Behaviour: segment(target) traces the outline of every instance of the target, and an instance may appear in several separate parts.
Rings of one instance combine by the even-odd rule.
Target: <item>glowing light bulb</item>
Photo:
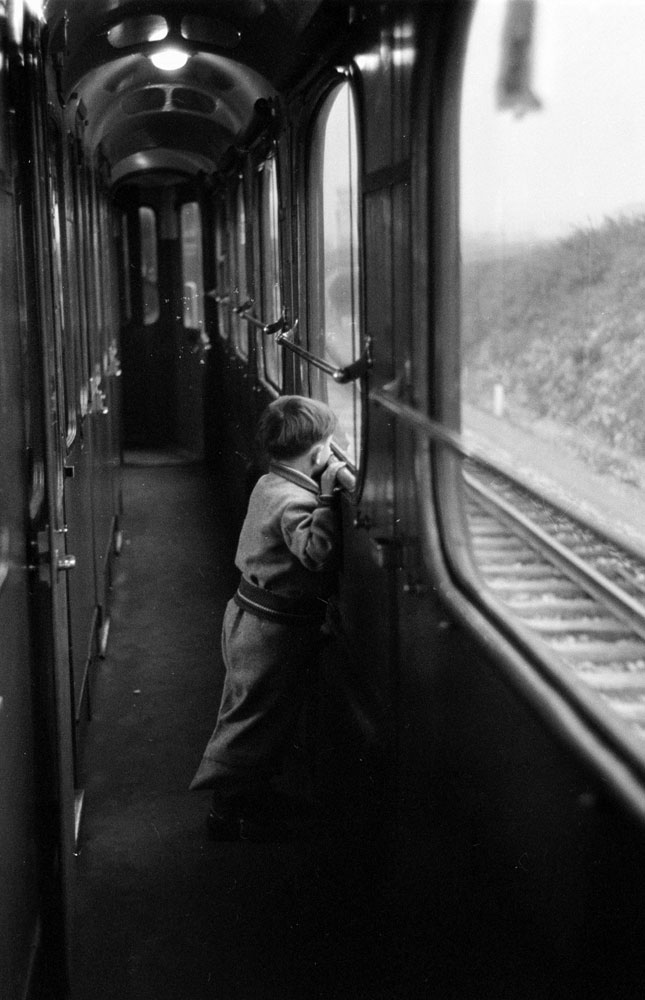
[[[189,58],[189,54],[183,50],[178,48],[167,47],[152,53],[149,57],[155,67],[164,71],[171,71],[183,68],[186,64]]]

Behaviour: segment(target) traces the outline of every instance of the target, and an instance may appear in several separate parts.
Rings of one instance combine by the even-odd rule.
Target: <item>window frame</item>
[[[463,441],[459,427],[459,393],[453,392],[460,366],[460,305],[459,146],[461,99],[461,75],[464,69],[473,6],[458,6],[442,24],[442,37],[434,40],[444,54],[440,65],[421,57],[418,83],[420,126],[412,145],[412,185],[417,187],[418,203],[413,219],[412,241],[423,250],[414,261],[414,320],[417,337],[439,345],[427,368],[428,404],[419,408],[401,403],[383,389],[371,392],[372,401],[390,411],[401,427],[415,431],[415,477],[422,555],[434,589],[440,593],[447,612],[469,635],[495,670],[558,738],[563,740],[621,799],[632,812],[642,818],[645,814],[645,759],[641,746],[617,724],[617,720],[567,675],[533,635],[481,583],[468,546],[464,544],[464,506],[461,482]]]
[[[256,313],[257,318],[268,325],[280,320],[284,307],[282,252],[282,235],[280,229],[280,190],[278,157],[275,149],[262,163],[257,171],[258,203],[259,298]],[[284,351],[270,335],[257,331],[254,339],[258,361],[258,373],[261,381],[274,391],[281,392],[284,387]],[[278,291],[279,301],[276,301],[276,287]]]

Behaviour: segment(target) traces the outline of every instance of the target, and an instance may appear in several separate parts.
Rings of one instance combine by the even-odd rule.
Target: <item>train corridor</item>
[[[100,664],[93,687],[93,713],[84,754],[85,798],[78,845],[73,964],[75,1000],[296,1000],[388,997],[386,943],[381,921],[375,856],[365,836],[330,830],[306,843],[212,843],[204,829],[209,793],[188,793],[188,786],[216,716],[223,670],[219,654],[219,634],[223,609],[236,584],[234,542],[213,476],[202,466],[136,453],[124,467],[124,542],[116,564],[112,627],[107,658]]]

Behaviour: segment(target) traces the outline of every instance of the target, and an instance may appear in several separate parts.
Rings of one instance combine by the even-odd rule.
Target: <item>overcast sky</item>
[[[505,0],[480,0],[472,24],[467,56],[462,107],[462,225],[465,235],[504,233],[506,239],[563,235],[578,226],[598,224],[603,218],[645,206],[645,0],[538,0],[536,20],[533,89],[544,107],[519,119],[495,108],[495,82],[499,74],[501,33],[506,6]]]

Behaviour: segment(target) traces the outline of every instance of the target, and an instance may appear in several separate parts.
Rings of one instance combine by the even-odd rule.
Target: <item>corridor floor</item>
[[[209,793],[189,793],[188,786],[214,722],[223,678],[218,636],[224,607],[238,580],[233,564],[234,544],[212,475],[202,465],[135,461],[124,467],[123,547],[115,563],[112,621],[107,656],[97,667],[92,690],[92,715],[83,756],[82,779],[85,795],[78,847],[75,894],[73,976],[73,1000],[384,1000],[391,995],[386,987],[387,946],[381,926],[374,858],[365,838],[329,834],[307,843],[212,843],[204,829]]]

